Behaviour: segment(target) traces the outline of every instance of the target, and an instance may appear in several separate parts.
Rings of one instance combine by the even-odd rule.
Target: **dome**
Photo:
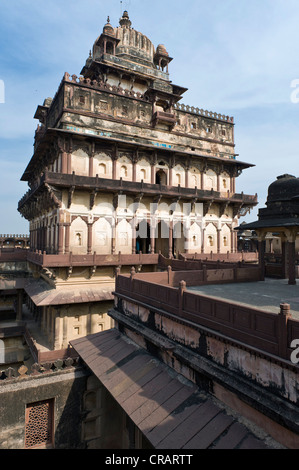
[[[131,27],[131,22],[127,11],[124,11],[122,18],[119,21],[119,26],[114,29],[115,37],[120,41],[116,49],[116,55],[129,58],[129,60],[132,59],[147,66],[153,66],[154,47],[151,41],[143,34],[139,32]]]
[[[108,16],[106,25],[104,26],[103,31],[104,34],[113,35],[114,37],[114,29],[110,23],[110,19],[109,16]]]
[[[299,179],[292,175],[284,174],[285,175],[278,176],[276,181],[271,184],[268,189],[268,193],[267,204],[276,202],[285,201],[289,201],[294,198],[299,196]]]
[[[167,55],[168,57],[168,53],[165,46],[163,44],[159,44],[157,47],[156,53],[159,54],[163,55]]]

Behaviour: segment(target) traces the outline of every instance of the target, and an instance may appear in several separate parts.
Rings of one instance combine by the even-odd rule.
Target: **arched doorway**
[[[156,184],[167,185],[167,175],[165,171],[161,169],[160,170],[156,172],[156,178],[155,182]]]
[[[157,254],[160,251],[162,255],[168,258],[169,252],[169,225],[163,220],[162,220],[156,225],[155,242],[156,247],[155,250]]]
[[[147,222],[146,220],[143,220],[137,225],[136,230],[136,253],[143,252],[141,253],[147,254],[151,252],[151,245],[150,230],[150,226]]]
[[[173,255],[176,259],[177,258],[179,253],[184,253],[185,251],[185,242],[184,227],[182,222],[176,222],[173,227],[173,245],[172,243]]]

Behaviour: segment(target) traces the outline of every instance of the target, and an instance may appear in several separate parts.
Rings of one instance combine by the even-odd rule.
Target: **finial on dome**
[[[119,20],[119,24],[124,28],[130,28],[132,23],[129,18],[128,12],[125,10],[121,19]]]
[[[107,22],[104,27],[103,30],[103,32],[110,35],[114,35],[114,31],[112,25],[110,23],[110,18],[108,15],[107,20]]]

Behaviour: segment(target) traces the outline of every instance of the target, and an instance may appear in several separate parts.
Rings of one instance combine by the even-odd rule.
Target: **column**
[[[172,254],[173,248],[173,222],[170,222],[169,227],[169,258],[173,258],[173,252]]]
[[[65,253],[69,253],[70,251],[70,223],[66,224],[65,225]]]
[[[72,155],[73,154],[69,153],[67,155],[67,174],[71,174],[72,172]]]
[[[173,170],[172,166],[170,167],[169,168],[169,186],[173,186]]]
[[[115,181],[116,177],[116,171],[117,159],[114,155],[113,160],[112,176],[112,180],[113,178]]]
[[[283,279],[286,279],[287,277],[287,272],[286,265],[287,267],[286,258],[287,253],[286,246],[287,245],[285,237],[281,237],[282,258],[282,273]]]
[[[155,184],[155,164],[151,164],[151,184]]]
[[[88,232],[87,249],[87,253],[90,254],[92,253],[92,231],[93,223],[89,223],[87,224],[88,228]]]
[[[64,236],[64,227],[62,223],[59,223],[58,226],[58,254],[63,254]]]
[[[56,350],[60,350],[61,348],[61,322],[60,311],[56,311],[54,321],[54,349]]]
[[[93,177],[93,167],[94,159],[94,155],[92,154],[89,158],[89,177]]]
[[[189,186],[189,167],[186,167],[185,172],[185,187],[188,188]]]
[[[68,173],[68,166],[67,164],[68,156],[66,152],[62,152],[61,161],[61,172],[64,174]]]
[[[259,265],[261,269],[261,280],[264,280],[265,278],[265,235],[259,237],[258,242],[259,263]]]
[[[116,214],[112,223],[112,229],[111,246],[111,250],[112,254],[115,254],[116,248],[116,229],[117,223]]]
[[[291,285],[296,285],[296,253],[295,246],[296,234],[295,236],[291,236],[288,241],[288,277],[289,279],[288,284]]]
[[[221,229],[217,229],[217,253],[220,253],[221,236]]]
[[[136,227],[135,222],[136,221],[132,220],[132,254],[136,254]]]
[[[207,229],[203,228],[202,231],[202,242],[201,253],[204,253],[205,241],[205,230]]]

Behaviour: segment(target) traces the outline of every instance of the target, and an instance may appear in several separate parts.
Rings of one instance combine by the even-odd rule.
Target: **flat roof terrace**
[[[299,320],[299,285],[289,285],[287,279],[277,279],[265,278],[265,281],[237,283],[207,285],[187,287],[187,290],[203,295],[208,296],[212,298],[235,302],[239,304],[260,309],[274,313],[280,313],[280,303],[286,303],[290,305],[290,313],[294,319]]]

